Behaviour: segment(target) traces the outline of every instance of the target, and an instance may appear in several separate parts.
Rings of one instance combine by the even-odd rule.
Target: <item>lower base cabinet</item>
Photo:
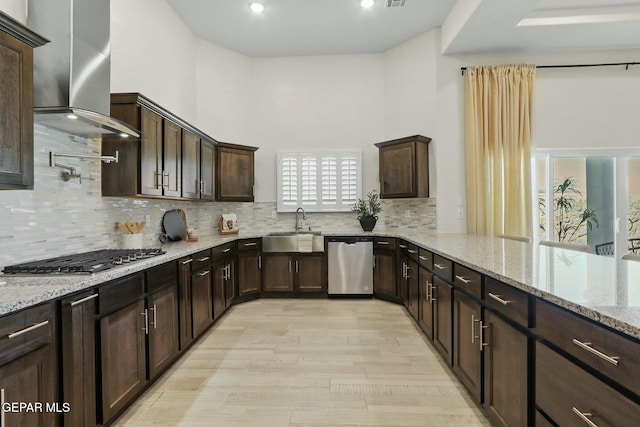
[[[143,298],[134,302],[107,315],[100,320],[101,375],[102,405],[102,422],[106,423],[126,407],[131,400],[136,396],[146,383],[146,362],[145,339],[148,326],[148,318],[145,314],[145,306]]]
[[[166,369],[177,356],[179,351],[178,336],[178,299],[177,284],[155,292],[148,297],[147,307],[149,319],[148,346],[148,355],[149,379],[153,379],[160,373]]]
[[[54,305],[49,303],[2,318],[0,325],[0,391],[2,426],[25,426],[46,427],[59,425],[60,415],[50,411],[4,411],[4,403],[29,402],[56,405],[58,400],[57,363],[55,342]]]
[[[453,371],[477,402],[482,402],[482,355],[484,347],[482,316],[482,306],[477,302],[462,292],[455,290],[453,304]]]
[[[191,303],[193,338],[200,336],[213,322],[212,286],[210,269],[208,267],[203,269],[196,271],[191,274]]]
[[[263,257],[263,267],[262,288],[264,292],[269,293],[273,292],[286,293],[297,295],[327,293],[327,278],[325,257],[324,254],[265,254]]]
[[[90,291],[61,300],[61,327],[63,396],[62,401],[68,403],[71,410],[63,414],[65,427],[82,427],[95,426],[97,422],[96,413],[96,379],[95,372],[96,354],[95,350],[96,346],[95,321],[97,313],[97,293]]]
[[[626,426],[637,425],[640,418],[640,406],[609,386],[545,345],[537,341],[535,349],[535,399],[538,410],[543,412],[556,424],[560,426],[583,426],[587,425],[608,426]]]
[[[442,355],[447,363],[451,366],[453,361],[452,342],[452,297],[453,287],[438,277],[434,277],[433,282],[434,313],[433,316],[433,343],[435,347]]]
[[[528,425],[530,411],[528,385],[528,371],[529,361],[528,352],[529,338],[524,333],[512,326],[493,312],[486,310],[484,323],[487,327],[485,334],[484,361],[484,401],[483,405],[492,423],[497,426],[524,426]]]
[[[420,300],[419,309],[419,325],[429,339],[433,339],[433,322],[434,304],[435,300],[433,296],[433,274],[421,266],[419,274],[419,296]]]

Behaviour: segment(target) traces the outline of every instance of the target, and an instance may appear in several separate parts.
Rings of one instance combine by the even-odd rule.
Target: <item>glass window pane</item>
[[[629,203],[628,208],[628,248],[630,252],[640,253],[640,157],[633,157],[628,159],[628,187],[629,191],[628,198]]]
[[[546,233],[546,178],[547,174],[546,165],[546,158],[536,158],[536,168],[537,178],[536,182],[537,187],[538,208],[537,211],[539,240],[547,240]]]

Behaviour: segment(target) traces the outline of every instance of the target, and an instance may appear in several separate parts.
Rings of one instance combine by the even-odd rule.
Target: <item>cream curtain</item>
[[[466,145],[468,228],[470,233],[491,235],[506,234],[532,237],[531,188],[531,132],[533,91],[535,76],[535,65],[500,65],[500,66],[467,67],[465,80],[466,92]]]

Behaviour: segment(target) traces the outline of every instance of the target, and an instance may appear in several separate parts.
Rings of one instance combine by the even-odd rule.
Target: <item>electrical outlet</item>
[[[411,211],[409,210],[405,210],[405,216],[406,218],[410,218],[411,216]]]
[[[271,214],[271,218],[273,219],[277,219],[277,211],[273,210]]]
[[[145,215],[145,221],[147,225],[150,225],[151,221],[151,215]]]
[[[464,210],[462,208],[458,208],[458,219],[464,219]]]

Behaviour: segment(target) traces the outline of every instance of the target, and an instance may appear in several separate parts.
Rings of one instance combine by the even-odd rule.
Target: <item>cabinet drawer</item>
[[[450,283],[452,283],[453,275],[453,262],[441,256],[434,254],[433,260],[433,264],[434,268],[433,270],[434,274],[440,277]]]
[[[454,283],[457,288],[463,290],[479,299],[482,299],[482,277],[480,273],[455,263],[454,268]]]
[[[634,393],[640,396],[640,343],[632,340],[549,303],[537,299],[536,304],[536,330],[541,338],[557,346],[573,356]]]
[[[112,281],[104,285],[99,288],[99,311],[101,315],[109,313],[129,304],[140,298],[144,295],[144,287],[143,272]]]
[[[192,255],[193,261],[191,264],[191,271],[197,271],[201,269],[210,265],[211,261],[211,250],[205,250]]]
[[[426,268],[431,271],[433,271],[433,256],[432,252],[422,248],[419,248],[418,258],[420,265]]]
[[[252,250],[261,250],[262,244],[262,239],[260,238],[256,238],[252,239],[243,239],[238,241],[238,252],[242,252]]]
[[[574,426],[590,425],[586,420],[598,426],[626,426],[634,424],[631,420],[640,420],[640,405],[630,400],[612,388],[538,341],[536,345],[536,368],[535,395],[536,405],[556,423],[561,426]]]
[[[492,278],[487,277],[485,280],[485,305],[495,311],[499,312],[520,325],[524,327],[529,327],[529,297],[526,293],[498,281]]]
[[[52,343],[54,327],[53,320],[54,307],[53,303],[47,303],[0,318],[0,366],[25,354],[43,345]]]
[[[374,246],[375,248],[386,249],[396,249],[396,240],[395,238],[391,238],[375,237],[374,240]]]
[[[177,265],[175,261],[173,261],[150,269],[146,272],[147,278],[146,282],[147,292],[153,292],[168,286],[174,285],[178,282],[177,275]]]
[[[213,260],[215,260],[225,256],[232,255],[236,252],[234,250],[235,246],[235,242],[231,242],[233,243],[229,243],[215,247],[211,249],[212,257]]]

